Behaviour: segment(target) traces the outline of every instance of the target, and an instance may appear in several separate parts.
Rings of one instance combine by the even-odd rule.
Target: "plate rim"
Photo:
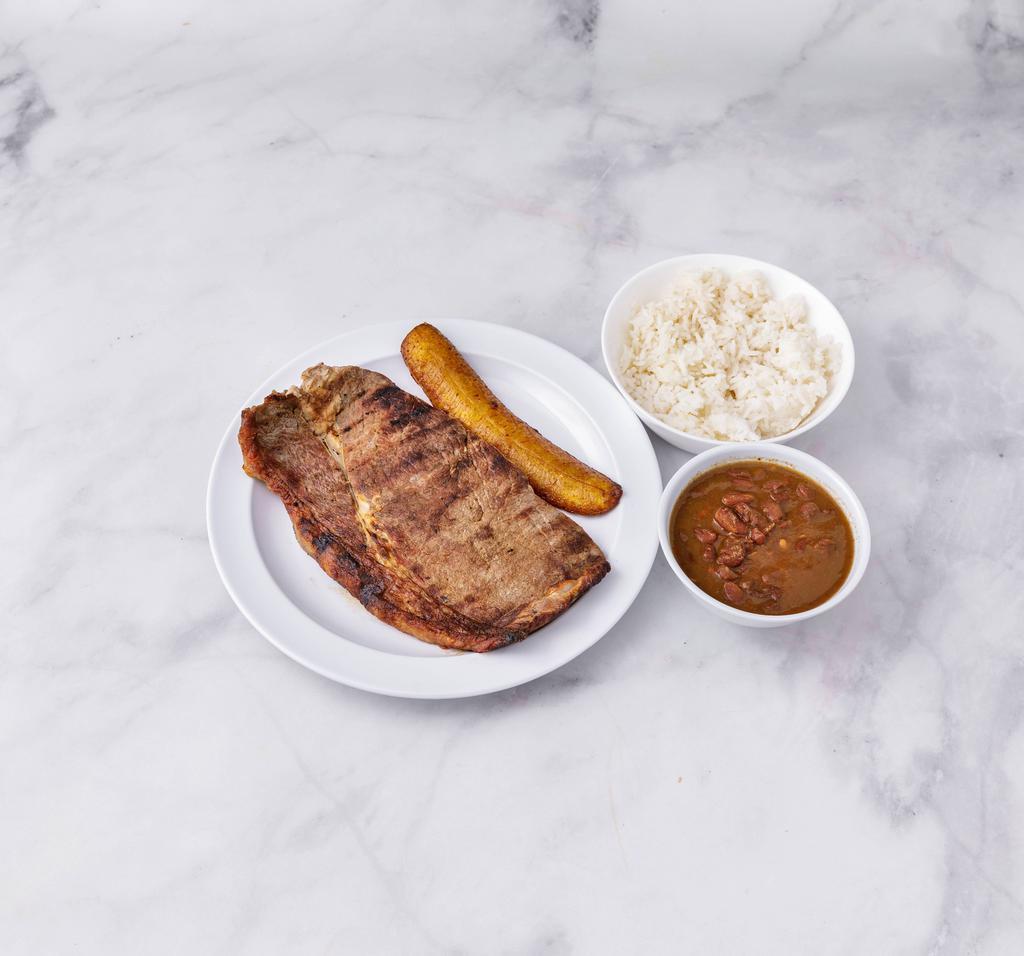
[[[297,663],[328,679],[366,692],[409,699],[456,699],[500,692],[550,674],[590,649],[611,631],[637,599],[648,578],[658,552],[657,508],[662,486],[660,467],[647,429],[620,396],[614,385],[583,359],[554,342],[516,327],[475,320],[438,318],[429,320],[397,320],[366,324],[331,337],[291,357],[263,381],[237,409],[217,445],[208,478],[205,503],[207,536],[213,560],[224,587],[241,614],[270,644]],[[241,410],[263,400],[288,369],[314,358],[316,354],[360,336],[403,335],[419,321],[429,321],[457,335],[459,328],[475,334],[517,339],[522,344],[532,344],[574,367],[625,414],[616,426],[630,430],[636,449],[630,449],[631,459],[643,449],[641,469],[651,473],[652,517],[646,543],[646,561],[638,543],[638,554],[629,561],[634,569],[632,586],[618,606],[581,642],[572,643],[566,652],[525,675],[498,671],[494,680],[465,687],[424,687],[398,687],[365,675],[338,672],[336,667],[326,666],[279,638],[265,616],[235,587],[226,548],[220,538],[218,506],[215,500],[219,480],[231,480],[227,472],[231,446],[235,443]],[[395,657],[387,652],[365,646],[332,631],[302,612],[280,588],[263,562],[259,562],[264,574],[278,589],[286,602],[312,626],[333,638],[346,640],[347,653],[372,665],[382,656]],[[426,672],[434,665],[451,659],[430,657],[398,657],[403,661],[413,661]],[[581,401],[576,400],[590,416],[602,438],[610,444],[607,432]],[[530,368],[519,359],[491,354],[514,365]],[[248,526],[250,545],[259,551],[251,521]],[[467,351],[488,355],[487,349],[468,346]],[[379,357],[398,356],[398,348]],[[465,654],[471,660],[491,655]],[[559,382],[568,395],[576,397]],[[548,379],[544,371],[535,372]]]

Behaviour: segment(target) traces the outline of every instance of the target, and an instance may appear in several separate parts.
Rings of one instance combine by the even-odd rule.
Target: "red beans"
[[[730,567],[734,567],[742,563],[746,555],[746,551],[741,543],[736,542],[728,544],[719,551],[717,558],[718,564]]]
[[[801,516],[806,519],[809,519],[819,512],[818,506],[812,501],[806,501],[800,505],[798,510]]]
[[[681,495],[674,519],[673,549],[688,577],[708,593],[736,607],[763,614],[791,613],[826,599],[832,586],[848,572],[851,541],[839,511],[824,490],[809,479],[782,466],[760,461],[749,461],[714,469],[699,477]]]
[[[739,516],[744,522],[757,528],[763,529],[767,528],[769,522],[762,513],[753,508],[748,503],[739,503],[734,509]]]
[[[745,492],[731,492],[724,495],[721,499],[722,504],[728,506],[733,506],[742,503],[747,503],[755,501],[755,495]]]
[[[744,592],[734,582],[728,581],[723,585],[723,589],[726,599],[735,604],[743,600],[744,596]]]
[[[718,509],[714,515],[714,521],[725,531],[730,533],[737,534],[745,532],[746,528],[745,524],[739,519],[735,511],[728,507],[724,506]]]

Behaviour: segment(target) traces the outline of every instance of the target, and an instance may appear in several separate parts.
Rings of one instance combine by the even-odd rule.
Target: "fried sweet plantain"
[[[603,514],[616,506],[622,495],[621,486],[552,443],[506,408],[468,364],[451,342],[434,326],[424,323],[411,330],[402,342],[401,353],[412,376],[423,389],[433,405],[445,411],[482,439],[494,447],[525,475],[537,493],[551,504],[577,514],[590,515]]]

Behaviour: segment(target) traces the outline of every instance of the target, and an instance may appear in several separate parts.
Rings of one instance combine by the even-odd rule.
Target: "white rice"
[[[641,306],[631,320],[621,361],[621,373],[626,390],[641,406],[667,424],[691,434],[719,440],[754,440],[779,436],[797,427],[826,395],[839,363],[839,349],[831,340],[819,337],[807,319],[805,302],[797,295],[776,301],[761,275],[747,272],[728,277],[716,269],[682,275],[666,297]]]

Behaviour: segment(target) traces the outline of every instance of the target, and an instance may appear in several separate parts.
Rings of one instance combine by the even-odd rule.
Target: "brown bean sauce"
[[[703,473],[687,486],[676,503],[670,526],[673,554],[688,577],[709,595],[736,608],[754,613],[777,615],[797,613],[824,603],[837,592],[851,570],[854,548],[852,529],[843,510],[823,488],[796,470],[766,461],[733,461]]]

